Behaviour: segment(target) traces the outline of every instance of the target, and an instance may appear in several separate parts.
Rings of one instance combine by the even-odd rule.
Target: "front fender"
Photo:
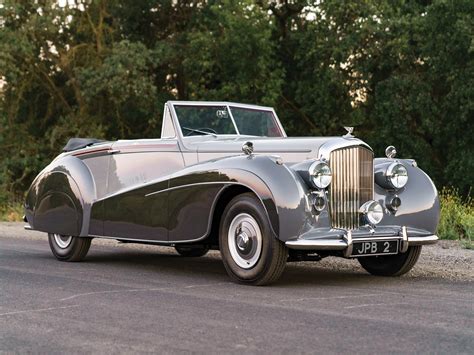
[[[425,172],[416,166],[413,160],[407,159],[398,159],[376,158],[374,161],[374,167],[376,171],[389,163],[396,161],[404,165],[408,172],[408,181],[405,187],[399,190],[389,190],[375,184],[374,198],[380,202],[386,209],[381,225],[391,225],[404,226],[424,230],[429,232],[435,234],[439,222],[440,212],[440,204],[437,190],[433,182]],[[401,206],[394,212],[389,210],[387,203],[396,195],[401,199]]]
[[[266,210],[274,233],[277,238],[284,241],[298,236],[307,217],[304,185],[300,176],[284,165],[277,163],[277,159],[269,156],[260,155],[234,156],[206,162],[187,167],[170,178],[170,189],[198,183],[210,183],[217,182],[228,185],[235,184],[245,186],[256,194],[262,202]]]

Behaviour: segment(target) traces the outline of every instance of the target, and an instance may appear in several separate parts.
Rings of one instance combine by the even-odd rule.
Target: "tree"
[[[371,144],[379,156],[387,144],[396,144],[401,156],[414,158],[434,178],[437,185],[454,185],[467,194],[474,179],[473,140],[474,106],[473,22],[474,4],[468,0],[404,1],[372,0],[360,1],[278,0],[77,0],[61,7],[56,0],[27,1],[5,0],[0,8],[0,148],[10,153],[0,156],[0,199],[21,196],[39,170],[59,152],[71,136],[90,136],[112,140],[119,138],[158,137],[163,103],[170,99],[243,101],[275,106],[289,135],[343,135],[343,125],[356,125],[356,134]]]

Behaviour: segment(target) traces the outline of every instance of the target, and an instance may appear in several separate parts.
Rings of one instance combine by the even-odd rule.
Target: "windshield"
[[[226,106],[199,106],[175,105],[175,109],[182,130],[183,136],[199,135],[206,134],[237,134],[234,126]]]
[[[174,108],[180,124],[183,136],[206,135],[238,135],[236,134],[269,137],[279,137],[283,136],[276,119],[272,111],[255,108],[247,108],[234,106],[218,105],[202,106],[204,105],[182,105],[176,104]]]
[[[230,107],[234,119],[240,134],[271,137],[281,137],[282,135],[272,112],[263,110],[234,107]]]

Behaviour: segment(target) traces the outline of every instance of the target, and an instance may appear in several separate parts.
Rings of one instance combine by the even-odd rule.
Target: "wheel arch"
[[[219,245],[219,232],[220,224],[222,219],[223,213],[227,205],[236,197],[242,194],[247,193],[251,193],[258,197],[252,189],[247,186],[238,184],[233,184],[235,185],[230,185],[222,190],[215,203],[213,211],[211,217],[211,228],[209,234],[207,238],[211,245]]]
[[[95,195],[95,185],[92,175],[86,165],[78,158],[71,156],[65,156],[55,160],[42,171],[33,182],[27,193],[25,205],[25,215],[28,222],[33,229],[51,233],[65,234],[76,236],[87,236],[90,216],[90,207]]]
[[[223,179],[240,183],[248,187],[259,198],[263,205],[270,221],[271,226],[275,235],[279,240],[284,241],[297,237],[300,233],[301,229],[309,217],[306,207],[306,186],[299,175],[284,164],[279,163],[279,160],[272,156],[259,155],[249,157],[242,156],[225,159],[221,172]]]

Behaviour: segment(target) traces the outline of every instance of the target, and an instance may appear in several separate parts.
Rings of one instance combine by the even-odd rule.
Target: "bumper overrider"
[[[287,240],[285,244],[288,248],[296,250],[319,251],[319,250],[330,251],[343,251],[343,255],[347,257],[353,257],[353,244],[356,242],[397,241],[399,248],[398,252],[403,253],[407,251],[409,246],[434,244],[439,240],[438,236],[424,230],[401,226],[379,226],[375,228],[365,226],[357,229],[351,230],[320,228],[313,229],[303,234],[296,239]]]

